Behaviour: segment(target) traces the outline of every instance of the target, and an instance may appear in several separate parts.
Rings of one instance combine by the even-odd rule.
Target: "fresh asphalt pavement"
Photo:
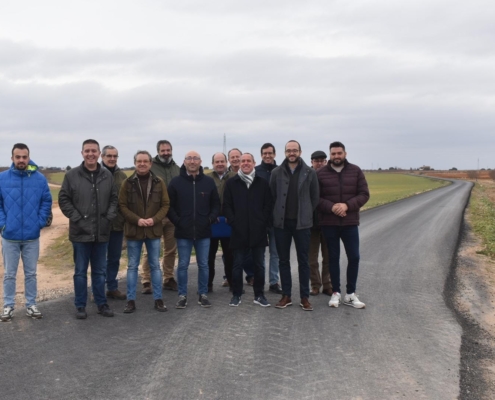
[[[293,251],[293,306],[282,310],[273,307],[280,297],[272,293],[266,293],[272,307],[264,308],[253,304],[252,288],[247,286],[240,307],[229,307],[230,293],[220,286],[223,268],[218,258],[214,290],[209,297],[214,306],[205,310],[196,303],[196,265],[190,267],[188,307],[183,310],[175,310],[176,292],[164,291],[164,300],[170,311],[162,314],[154,310],[151,296],[139,295],[135,314],[123,314],[124,301],[109,301],[116,314],[113,319],[97,316],[95,304],[88,305],[89,319],[75,320],[73,298],[69,296],[42,303],[40,307],[45,317],[41,320],[30,320],[19,307],[12,322],[0,324],[0,398],[5,399],[356,399],[454,399],[459,395],[460,350],[462,329],[444,300],[443,291],[456,249],[464,209],[469,197],[471,183],[455,181],[452,185],[362,213],[361,228],[361,261],[357,292],[367,309],[358,310],[343,305],[336,309],[328,307],[329,298],[321,294],[310,299],[315,308],[313,312],[305,312],[299,307],[296,257]],[[342,256],[344,287],[346,256]]]

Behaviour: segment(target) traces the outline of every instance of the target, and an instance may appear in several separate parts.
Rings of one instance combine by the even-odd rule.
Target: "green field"
[[[65,172],[58,172],[54,173],[50,173],[47,177],[49,183],[60,185],[62,184],[65,174]]]
[[[451,182],[430,178],[393,173],[367,173],[365,174],[370,190],[370,199],[363,209],[368,209],[405,198],[440,187],[449,185]]]

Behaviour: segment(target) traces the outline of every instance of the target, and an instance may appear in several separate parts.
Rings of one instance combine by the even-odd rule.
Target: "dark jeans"
[[[285,219],[283,229],[279,228],[275,228],[275,238],[279,260],[279,266],[283,295],[291,297],[292,281],[290,259],[290,251],[292,239],[294,239],[297,255],[300,290],[300,298],[309,298],[309,285],[310,275],[309,260],[310,228],[296,230],[297,220]]]
[[[220,242],[222,247],[223,253],[222,259],[224,264],[224,272],[230,285],[232,282],[232,272],[234,260],[232,251],[229,246],[230,246],[230,237],[222,238],[213,238],[213,236],[210,240],[210,244],[208,257],[209,275],[208,286],[211,287],[212,286],[215,274],[215,261],[219,243]]]
[[[105,289],[106,269],[106,257],[108,242],[72,242],[73,248],[73,255],[75,267],[74,279],[75,301],[75,308],[86,307],[87,299],[87,271],[90,262],[91,264],[91,277],[92,291],[94,296],[95,302],[98,306],[106,303]]]
[[[253,257],[251,253],[250,249],[246,249],[249,250],[245,253],[245,257],[242,263],[242,267],[247,276],[245,278],[247,283],[254,275],[253,262]]]
[[[253,247],[255,248],[234,249],[234,263],[232,276],[233,282],[233,295],[241,297],[243,288],[243,264],[247,254],[251,253],[254,269],[254,284],[253,286],[255,298],[264,294],[265,274],[265,268],[263,262],[265,251],[265,247]]]
[[[334,292],[341,292],[340,283],[340,240],[342,240],[347,256],[348,261],[347,272],[347,294],[355,293],[358,274],[360,257],[359,248],[359,235],[358,226],[354,226],[322,226],[321,228],[326,240],[329,252],[329,265],[331,281]]]
[[[108,244],[106,269],[106,282],[108,291],[113,291],[118,289],[118,285],[117,276],[119,271],[120,261],[122,250],[124,231],[111,231],[109,240]]]

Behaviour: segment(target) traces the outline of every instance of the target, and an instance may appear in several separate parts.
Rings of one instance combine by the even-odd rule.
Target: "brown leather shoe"
[[[158,311],[163,312],[167,311],[167,307],[164,304],[162,299],[157,299],[159,300],[155,300],[154,308]]]
[[[292,302],[290,297],[285,295],[283,295],[281,299],[275,306],[275,308],[279,308],[282,309],[292,305]]]
[[[152,294],[152,292],[151,283],[148,282],[143,284],[143,288],[141,293],[144,294]]]
[[[331,288],[329,289],[324,289],[322,290],[322,294],[324,294],[331,297],[333,293]]]
[[[311,289],[310,294],[311,296],[315,296],[319,294],[319,288],[314,287],[312,288]]]
[[[126,307],[125,307],[123,312],[126,313],[133,313],[136,309],[135,301],[133,300],[129,300],[127,303]]]
[[[126,295],[121,292],[117,289],[118,290],[108,291],[106,293],[106,297],[111,299],[122,300],[126,300]]]
[[[228,280],[226,279],[225,278],[222,284],[222,287],[228,287],[230,286]]]
[[[174,278],[170,278],[170,279],[163,283],[163,289],[165,290],[178,291],[178,285]]]
[[[300,304],[300,305],[304,311],[313,311],[313,308],[311,304],[307,298],[302,298]]]

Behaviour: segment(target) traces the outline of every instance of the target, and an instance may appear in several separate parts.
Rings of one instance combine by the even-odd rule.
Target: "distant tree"
[[[66,172],[67,171],[71,170],[71,166],[69,164],[66,168]]]
[[[488,174],[491,179],[495,181],[495,170],[489,170]]]
[[[450,169],[448,170],[450,171],[455,171],[459,170],[455,167],[454,167]]]
[[[380,167],[379,166],[378,171],[382,171],[382,168]]]

